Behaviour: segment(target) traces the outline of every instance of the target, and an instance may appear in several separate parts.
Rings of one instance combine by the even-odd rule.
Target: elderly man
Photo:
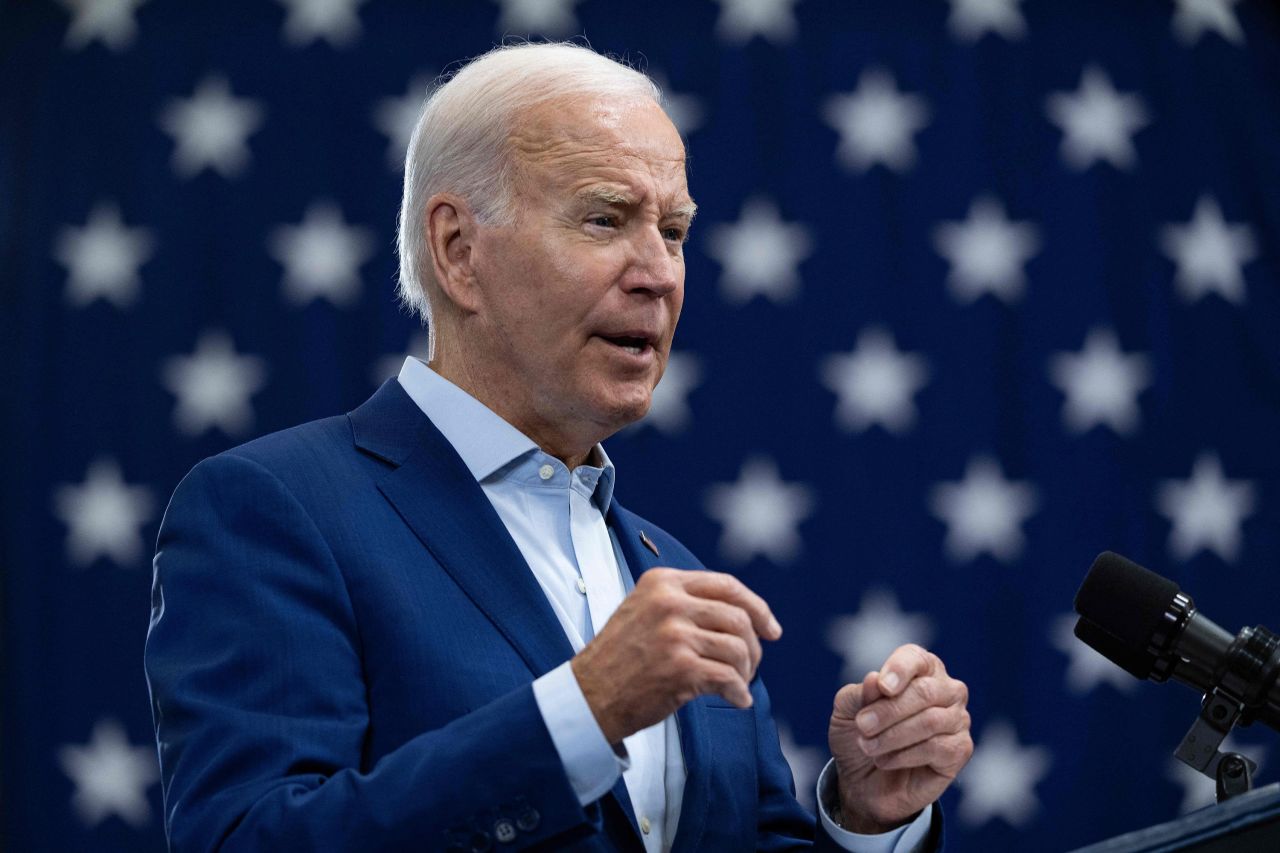
[[[933,655],[911,645],[895,651],[880,670],[837,692],[829,730],[833,761],[819,782],[820,823],[798,805],[759,677],[761,643],[782,633],[767,604],[730,575],[708,571],[678,541],[613,500],[614,469],[599,442],[645,414],[667,361],[683,295],[683,246],[696,208],[686,188],[684,147],[647,77],[572,44],[497,48],[461,69],[425,106],[408,157],[401,222],[402,294],[431,319],[431,364],[412,359],[366,403],[351,413],[268,436],[199,464],[177,489],[160,532],[146,661],[163,772],[167,830],[173,849],[380,849],[780,850],[818,845],[868,851],[929,849],[940,844],[936,799],[972,754],[965,689]]]

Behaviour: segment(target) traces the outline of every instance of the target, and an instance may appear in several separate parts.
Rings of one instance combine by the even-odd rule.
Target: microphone
[[[1161,682],[1171,679],[1223,700],[1237,709],[1240,726],[1258,720],[1280,732],[1280,637],[1262,626],[1244,628],[1234,636],[1198,612],[1192,599],[1173,582],[1117,554],[1105,551],[1095,560],[1075,598],[1074,607],[1080,617],[1075,627],[1075,636],[1137,678]]]

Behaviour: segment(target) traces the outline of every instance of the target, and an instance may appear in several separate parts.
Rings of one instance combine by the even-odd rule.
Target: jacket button
[[[490,834],[480,831],[472,834],[470,840],[471,850],[475,853],[487,853],[492,847],[492,840]]]
[[[531,832],[536,829],[540,821],[540,813],[531,807],[524,810],[517,818],[516,824],[519,829],[525,832]]]
[[[503,843],[509,843],[515,840],[517,836],[517,831],[515,826],[509,819],[503,818],[496,821],[493,827],[493,834],[497,841]]]

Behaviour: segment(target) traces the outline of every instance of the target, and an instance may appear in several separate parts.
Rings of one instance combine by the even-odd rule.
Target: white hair
[[[512,198],[515,165],[509,151],[509,140],[519,114],[533,105],[568,96],[646,98],[661,104],[660,90],[645,74],[580,44],[566,43],[504,44],[470,61],[434,90],[418,118],[407,153],[402,202],[398,222],[399,296],[403,304],[419,315],[427,327],[434,350],[435,330],[432,326],[431,294],[435,284],[431,251],[425,232],[426,202],[442,190],[455,193],[469,204],[482,224],[505,225],[513,220]]]

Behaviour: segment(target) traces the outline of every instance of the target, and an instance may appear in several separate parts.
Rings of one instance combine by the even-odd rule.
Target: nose
[[[623,279],[623,288],[628,292],[647,292],[657,297],[667,296],[683,284],[684,268],[682,252],[669,241],[658,228],[645,228],[640,231],[632,242],[632,251],[628,270]]]

